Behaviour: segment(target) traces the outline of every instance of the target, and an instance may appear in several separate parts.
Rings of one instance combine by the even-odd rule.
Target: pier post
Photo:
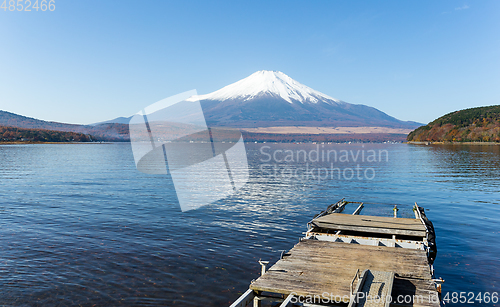
[[[257,293],[258,294],[254,297],[253,302],[253,307],[261,307],[261,300],[258,296],[262,293],[260,291],[256,291]]]
[[[259,260],[259,264],[261,265],[261,276],[265,274],[266,270],[266,267],[268,263],[269,265],[269,261],[263,261]]]

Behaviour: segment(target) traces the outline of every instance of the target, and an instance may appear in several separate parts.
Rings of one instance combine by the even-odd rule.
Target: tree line
[[[408,135],[407,141],[422,141],[469,142],[500,142],[500,105],[495,106],[481,107],[461,110],[450,113],[443,116],[424,126],[419,127]]]
[[[88,142],[92,141],[92,136],[80,133],[48,130],[38,129],[25,129],[21,128],[0,126],[0,142]]]

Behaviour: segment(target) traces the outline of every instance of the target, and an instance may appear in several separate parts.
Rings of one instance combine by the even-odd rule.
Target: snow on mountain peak
[[[321,100],[330,102],[341,103],[341,101],[319,92],[294,80],[285,74],[279,71],[272,71],[262,70],[254,73],[246,78],[224,87],[221,89],[206,95],[200,95],[191,99],[208,100],[218,100],[222,101],[230,99],[238,99],[249,100],[258,96],[269,94],[280,97],[290,103],[297,101],[301,103],[316,103]]]

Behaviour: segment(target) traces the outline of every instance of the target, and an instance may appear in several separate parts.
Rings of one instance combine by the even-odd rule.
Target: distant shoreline
[[[413,141],[407,141],[406,144],[421,145],[500,145],[500,142],[455,142],[435,141],[419,141],[421,142]]]
[[[389,134],[406,134],[411,133],[412,129],[370,126],[362,127],[320,127],[298,126],[278,126],[274,127],[266,127],[244,128],[240,128],[240,130],[251,133],[268,134],[282,134],[286,135],[297,134],[311,135],[326,134],[366,134],[375,133],[382,134],[380,133]]]
[[[10,141],[4,142],[0,141],[0,145],[15,145],[34,144],[110,144],[114,142],[42,142],[22,141]],[[123,142],[118,142],[121,143]]]
[[[402,142],[406,144],[419,145],[500,145],[500,142],[455,142],[433,141],[426,141],[422,142],[412,141]],[[0,142],[0,145],[15,145],[38,144],[103,144],[122,143],[126,142],[41,142],[19,141],[14,141],[12,142]],[[253,140],[249,140],[247,141],[253,142]],[[318,142],[316,141],[309,141],[312,142]],[[384,143],[381,140],[380,143]],[[291,143],[289,142],[283,142],[286,143]],[[266,140],[269,142],[271,140]],[[374,142],[377,143],[379,142]]]

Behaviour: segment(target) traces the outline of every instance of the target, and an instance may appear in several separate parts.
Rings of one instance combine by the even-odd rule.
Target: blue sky
[[[40,119],[85,124],[133,114],[144,107],[166,97],[195,88],[199,94],[209,93],[260,70],[279,70],[302,83],[331,96],[348,102],[373,106],[399,119],[426,123],[446,113],[459,109],[500,103],[500,1],[249,1],[80,1],[56,0],[56,11],[19,12],[0,9],[0,109]]]

